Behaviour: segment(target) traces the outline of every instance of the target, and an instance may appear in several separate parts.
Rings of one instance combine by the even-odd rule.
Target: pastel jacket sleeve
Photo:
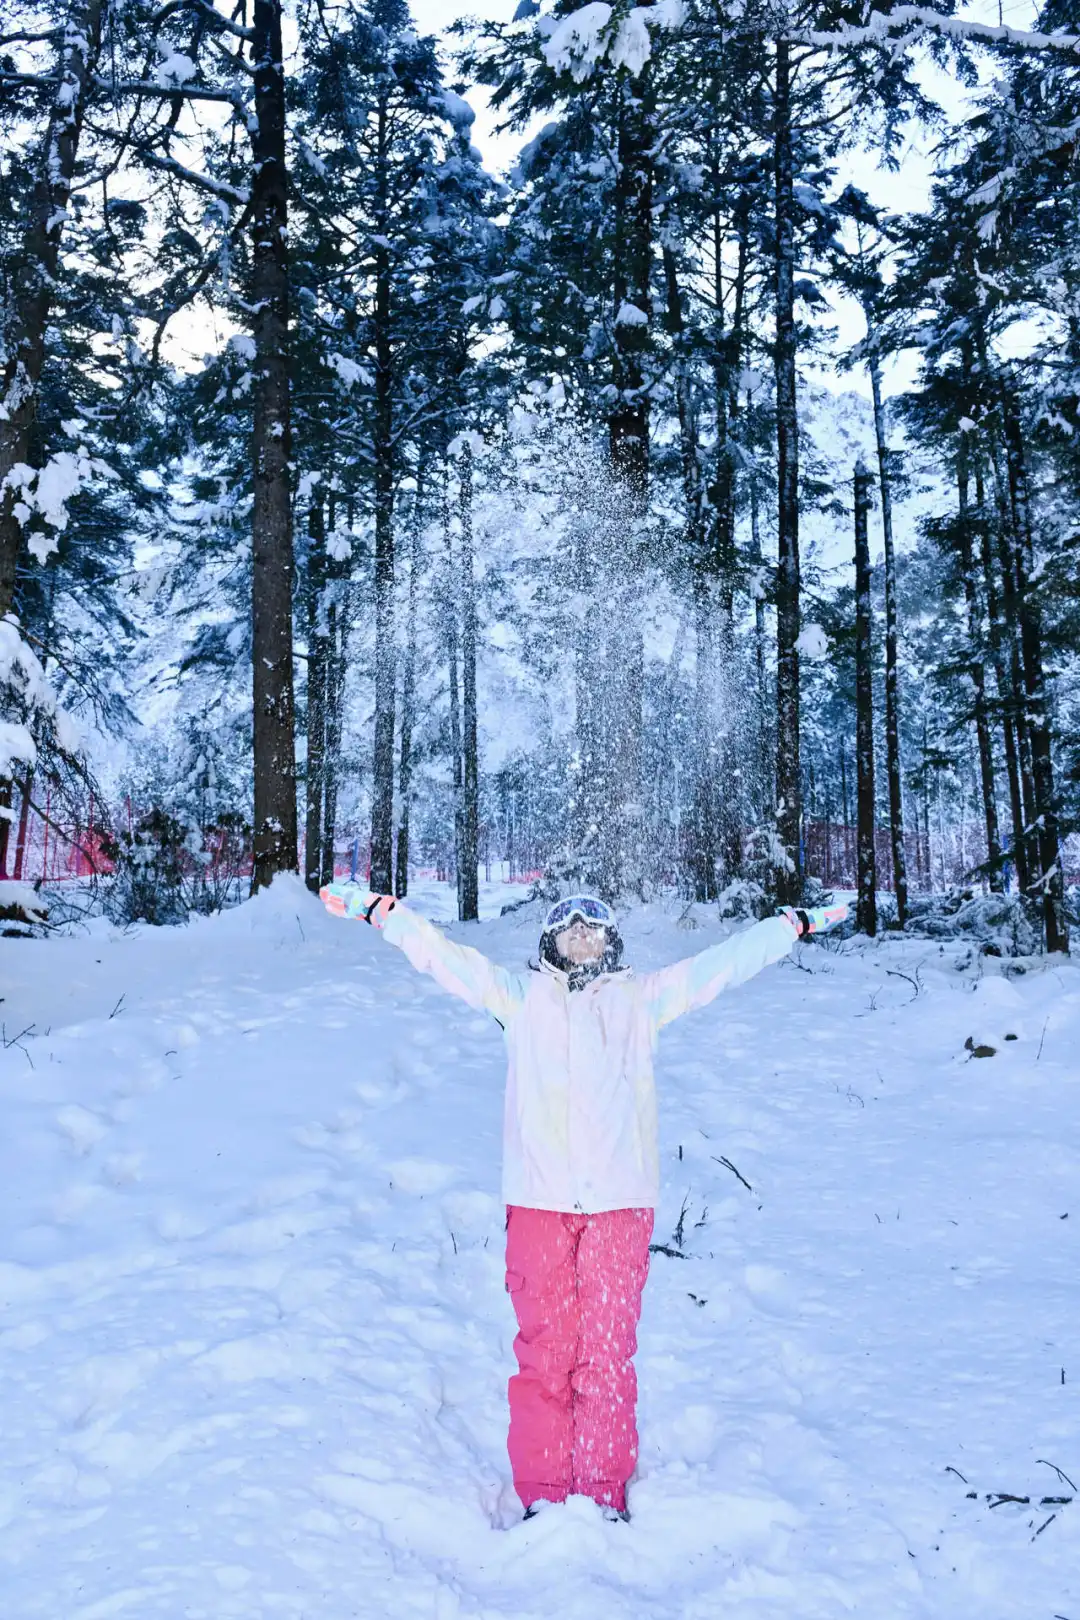
[[[432,978],[445,990],[478,1010],[487,1012],[504,1027],[525,998],[526,981],[524,975],[514,973],[492,962],[478,951],[450,940],[430,922],[398,902],[390,912],[382,931],[385,938],[402,951],[414,968]]]
[[[643,977],[642,983],[657,1030],[685,1013],[705,1006],[723,991],[740,985],[768,966],[786,957],[798,937],[794,925],[784,916],[764,920],[690,958]]]

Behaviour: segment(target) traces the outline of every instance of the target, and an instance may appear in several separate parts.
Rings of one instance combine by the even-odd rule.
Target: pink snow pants
[[[581,1494],[622,1511],[626,1504],[626,1484],[637,1460],[636,1376],[632,1361],[654,1218],[652,1210],[631,1208],[586,1215],[509,1206],[507,1228],[506,1281],[520,1329],[514,1344],[519,1370],[509,1381],[510,1422],[508,1448],[516,1491],[526,1508],[539,1499],[562,1502],[570,1494]]]

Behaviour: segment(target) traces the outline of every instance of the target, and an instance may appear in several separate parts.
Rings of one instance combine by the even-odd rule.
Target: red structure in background
[[[86,824],[61,825],[53,814],[52,790],[47,785],[42,812],[33,807],[28,796],[23,799],[17,822],[10,823],[8,836],[0,853],[0,880],[53,883],[111,872],[113,864],[105,852],[106,835],[95,821],[95,804],[90,795]]]
[[[6,840],[0,840],[0,879],[49,884],[111,874],[114,865],[108,853],[110,820],[101,828],[93,796],[89,794],[84,820],[63,821],[51,788],[46,782],[44,804],[40,805],[33,791],[22,799],[18,813],[10,815]],[[985,851],[976,827],[933,827],[928,841],[925,829],[909,830],[905,838],[910,886],[913,892],[935,891],[971,882],[968,874],[985,859]],[[854,889],[856,880],[856,828],[830,822],[810,821],[804,826],[804,866],[829,888]],[[229,860],[238,878],[251,876],[250,850],[237,857],[235,830],[211,829],[205,835],[204,850],[210,857],[210,871]],[[879,890],[889,892],[893,885],[889,830],[880,827],[875,834]],[[1080,836],[1074,835],[1063,842],[1062,858],[1066,885],[1080,885]],[[482,875],[490,882],[493,868],[502,880],[525,885],[544,876],[541,868],[514,870],[502,879],[505,861],[487,861]],[[352,839],[335,848],[334,872],[337,879],[350,875]],[[141,812],[125,797],[114,820],[129,833],[140,818]],[[416,867],[415,877],[427,880],[453,880],[449,866],[438,865]],[[369,868],[367,841],[362,841],[357,866],[358,879],[366,881]]]

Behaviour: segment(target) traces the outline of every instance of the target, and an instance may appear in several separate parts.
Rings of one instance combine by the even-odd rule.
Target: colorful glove
[[[352,920],[363,920],[380,929],[384,926],[386,919],[396,902],[393,897],[366,891],[361,885],[348,881],[330,883],[319,891],[320,898],[328,911],[333,915]]]
[[[786,907],[778,908],[778,914],[786,917],[796,929],[799,937],[815,933],[821,933],[846,920],[849,914],[849,907],[842,902],[828,907],[808,910]]]

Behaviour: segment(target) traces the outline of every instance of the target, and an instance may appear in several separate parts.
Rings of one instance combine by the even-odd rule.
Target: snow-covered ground
[[[579,1500],[520,1524],[504,1452],[505,1393],[514,1327],[502,1277],[503,1212],[498,1201],[502,1049],[497,1028],[413,975],[402,957],[364,927],[334,922],[294,883],[228,914],[181,929],[3,943],[0,1169],[0,1604],[5,1620],[382,1620],[832,1620],[849,1613],[871,1620],[1080,1620],[1080,1503],[1042,1503],[1079,1483],[1080,971],[1063,963],[1008,979],[995,959],[958,972],[956,948],[918,941],[800,948],[800,956],[666,1032],[660,1051],[664,1201],[646,1296],[640,1351],[642,1454],[627,1526]],[[704,946],[715,925],[688,932],[657,906],[628,920],[628,958],[650,967]],[[503,962],[521,964],[535,943],[528,911],[462,931]],[[445,916],[448,897],[428,885],[418,901]],[[975,1060],[966,1037],[998,1048]]]

